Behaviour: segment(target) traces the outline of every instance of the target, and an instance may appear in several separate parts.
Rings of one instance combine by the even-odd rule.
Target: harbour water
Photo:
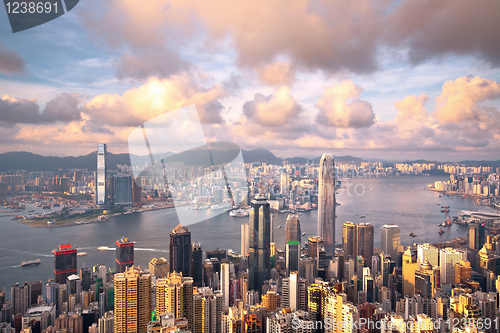
[[[17,282],[40,280],[44,282],[53,277],[54,260],[51,251],[60,244],[70,243],[87,256],[78,256],[78,268],[102,263],[109,267],[115,268],[114,242],[122,237],[127,237],[135,242],[135,264],[147,269],[149,260],[154,257],[168,257],[169,233],[178,223],[174,208],[119,216],[104,222],[57,228],[32,228],[12,219],[12,216],[0,216],[0,288],[6,288],[6,297],[10,300],[10,287]],[[427,189],[427,184],[432,184],[437,180],[445,180],[445,177],[420,177],[382,178],[353,178],[345,190],[340,190],[336,200],[342,205],[336,207],[336,242],[340,244],[342,235],[342,224],[347,221],[373,224],[375,231],[375,246],[380,247],[380,227],[385,224],[398,224],[401,228],[401,242],[405,245],[427,242],[431,243],[467,236],[467,228],[456,225],[444,228],[446,232],[442,235],[438,234],[439,228],[437,224],[443,222],[445,217],[437,204],[450,206],[450,216],[458,216],[457,210],[475,210],[493,212],[493,208],[477,206],[472,199],[455,196],[448,197]],[[240,225],[248,222],[248,218],[231,217],[226,212],[211,219],[188,226],[193,242],[199,242],[204,250],[223,249],[232,249],[236,252],[240,253]],[[302,232],[307,234],[301,238],[303,246],[308,236],[317,235],[317,210],[313,210],[299,215]],[[278,248],[284,248],[284,227],[287,215],[274,212],[275,218],[273,236]],[[41,259],[41,265],[20,267],[20,262]],[[97,250],[102,246],[108,246],[110,250]],[[418,236],[414,239],[408,235],[412,232]],[[207,214],[206,210],[200,210],[198,214]]]

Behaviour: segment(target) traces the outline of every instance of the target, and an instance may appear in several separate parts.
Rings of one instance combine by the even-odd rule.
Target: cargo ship
[[[41,263],[41,260],[39,259],[35,260],[21,262],[20,266],[32,266],[37,265]]]

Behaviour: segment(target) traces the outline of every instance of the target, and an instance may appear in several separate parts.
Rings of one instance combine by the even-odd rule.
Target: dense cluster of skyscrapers
[[[341,242],[337,244],[335,235],[336,213],[335,192],[338,186],[334,161],[331,155],[323,154],[317,167],[316,177],[299,177],[300,170],[278,170],[278,186],[271,191],[256,177],[251,177],[247,202],[248,218],[241,226],[241,249],[239,254],[220,249],[202,251],[202,244],[194,244],[188,227],[178,224],[169,234],[169,258],[151,258],[148,267],[140,268],[134,263],[134,241],[124,237],[116,241],[116,265],[114,270],[102,265],[77,269],[77,250],[70,244],[60,245],[54,252],[54,278],[45,283],[45,299],[41,280],[12,286],[10,301],[6,301],[5,290],[0,291],[0,332],[71,332],[78,333],[117,332],[191,332],[196,333],[263,332],[410,333],[457,333],[498,332],[500,274],[500,238],[493,222],[476,219],[468,222],[468,243],[461,247],[451,244],[401,244],[401,229],[395,224],[382,225],[380,232],[380,249],[375,248],[375,232],[373,224],[344,221]],[[98,145],[95,204],[107,206],[109,196],[106,172],[106,145]],[[302,239],[299,210],[318,209],[318,235]],[[288,213],[285,226],[284,249],[277,248],[273,233],[273,212],[284,208],[297,211]],[[119,193],[124,188],[134,189],[126,175],[114,179],[114,201],[131,202],[130,193]]]

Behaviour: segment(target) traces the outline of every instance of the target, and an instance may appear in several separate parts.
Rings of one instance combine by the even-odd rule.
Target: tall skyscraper
[[[204,287],[197,290],[193,297],[194,327],[193,332],[218,333],[222,331],[222,323],[223,295],[220,290],[214,291],[210,288]]]
[[[95,196],[96,204],[103,205],[107,203],[107,193],[106,189],[107,175],[107,148],[106,144],[98,144],[97,149],[97,170],[95,182],[96,189],[95,190]]]
[[[434,267],[435,267],[439,266],[439,250],[435,247],[427,243],[423,244],[421,244],[417,245],[417,261],[420,269],[422,263],[427,260]]]
[[[369,223],[362,223],[357,226],[357,234],[356,238],[357,244],[357,256],[361,255],[370,266],[371,264],[371,259],[373,254],[374,244],[374,227]]]
[[[132,199],[133,203],[139,203],[141,202],[142,188],[141,186],[137,185],[134,178],[132,178]]]
[[[398,225],[392,224],[382,225],[381,232],[381,250],[386,254],[390,255],[393,261],[397,262],[398,250],[399,245],[400,247],[400,229]]]
[[[116,241],[116,271],[117,273],[121,273],[125,272],[126,267],[132,267],[134,264],[134,243],[130,241],[126,238],[122,238]]]
[[[220,290],[222,291],[223,297],[223,306],[225,307],[229,307],[230,288],[229,283],[230,285],[230,263],[222,263],[220,267],[220,276],[221,286]]]
[[[281,181],[280,185],[281,193],[283,196],[288,197],[289,195],[289,189],[290,185],[289,180],[289,176],[286,170],[282,170],[281,173]]]
[[[191,234],[187,228],[180,224],[174,228],[170,234],[170,245],[169,249],[170,263],[170,273],[176,272],[181,273],[185,276],[191,276],[191,267],[192,253]]]
[[[192,268],[193,285],[197,287],[201,287],[203,283],[203,253],[202,248],[200,244],[194,244],[192,250]]]
[[[147,333],[147,325],[151,319],[151,275],[142,272],[139,267],[132,266],[131,268],[127,267],[125,273],[118,273],[114,275],[114,320],[115,332],[128,332]]]
[[[440,283],[443,284],[454,283],[455,279],[455,263],[460,263],[462,257],[462,253],[452,248],[445,248],[440,250],[440,257],[439,261],[440,273]]]
[[[319,247],[320,249],[322,240],[321,237],[317,236],[311,236],[313,237],[308,237],[308,255],[309,257],[317,259],[318,255],[318,249]]]
[[[301,242],[301,232],[300,223],[298,215],[289,215],[286,222],[285,229],[285,252],[287,272],[289,275],[290,271],[299,271],[299,265]]]
[[[24,285],[21,286],[17,283],[11,287],[11,298],[13,314],[15,315],[19,314],[23,315],[31,306],[37,304],[38,296],[42,296],[42,285],[41,281],[35,281],[33,282],[24,282]]]
[[[56,307],[56,316],[60,315],[59,314],[59,307],[61,302],[59,301],[60,293],[60,285],[56,283],[49,282],[47,283],[46,284],[46,303],[49,304],[54,303]]]
[[[286,245],[285,253],[286,261],[286,268],[288,275],[292,271],[297,271],[299,270],[300,248],[300,242],[296,241],[288,241]]]
[[[192,330],[194,322],[193,319],[193,279],[190,277],[183,277],[182,273],[178,273],[174,272],[169,274],[168,278],[157,279],[156,286],[156,312],[157,314],[169,312],[174,314],[176,318],[180,318],[184,317],[188,322],[188,328]]]
[[[374,230],[373,226],[369,223],[362,223],[358,225],[351,222],[347,222],[343,224],[343,235],[342,240],[345,253],[348,257],[355,258],[355,260],[358,256],[362,256],[365,260],[366,264],[371,265],[371,259],[373,254],[374,242]]]
[[[241,253],[242,257],[247,257],[249,252],[249,224],[242,224],[241,227]]]
[[[265,280],[269,280],[270,268],[270,205],[266,198],[259,194],[252,200],[249,218],[249,289],[258,291],[260,293]]]
[[[80,277],[82,285],[82,290],[86,291],[90,290],[91,286],[91,269],[88,267],[82,267],[80,270]]]
[[[486,240],[484,223],[469,223],[468,226],[468,246],[470,249],[481,250]]]
[[[348,221],[343,224],[342,229],[342,238],[343,248],[346,256],[349,257],[355,257],[356,255],[357,248],[356,239],[356,226],[353,222]]]
[[[282,297],[283,307],[289,308],[293,311],[300,310],[305,310],[306,306],[307,292],[306,283],[305,279],[299,278],[298,272],[294,271],[295,272],[291,272],[288,278],[284,278],[282,283]]]
[[[132,176],[114,176],[114,204],[120,206],[131,206],[133,203],[133,191]]]
[[[415,271],[415,294],[418,294],[423,297],[429,297],[429,298],[433,296],[433,291],[436,285],[436,278],[439,278],[436,273],[429,261],[425,259],[425,261],[421,263],[419,270]],[[461,281],[457,282],[460,283]]]
[[[54,272],[55,276],[54,281],[60,284],[66,284],[66,278],[72,274],[76,274],[77,270],[77,252],[76,248],[73,248],[71,244],[67,244],[63,245],[59,245],[59,248],[54,250]]]
[[[403,295],[412,297],[414,295],[415,285],[415,272],[418,268],[417,258],[416,251],[414,251],[409,246],[404,253],[402,258],[403,260],[402,264],[403,282]]]
[[[169,270],[169,265],[167,259],[163,257],[159,258],[154,258],[150,260],[149,266],[149,270],[151,274],[155,276],[157,278],[163,278],[168,276]]]
[[[298,216],[299,215],[288,215],[285,226],[285,244],[288,244],[288,241],[296,241],[301,242],[301,233],[300,222]]]
[[[335,183],[335,176],[334,161],[331,154],[323,154],[320,161],[319,170],[318,197],[318,235],[323,238],[323,244],[327,256],[333,256],[335,251],[335,191],[334,187]]]

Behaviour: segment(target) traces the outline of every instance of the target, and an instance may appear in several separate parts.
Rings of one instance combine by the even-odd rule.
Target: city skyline
[[[0,333],[481,333],[500,333],[500,46],[500,1],[480,3],[463,0],[282,0],[253,2],[174,0],[56,0],[5,0],[5,11],[0,7],[0,224]]]

